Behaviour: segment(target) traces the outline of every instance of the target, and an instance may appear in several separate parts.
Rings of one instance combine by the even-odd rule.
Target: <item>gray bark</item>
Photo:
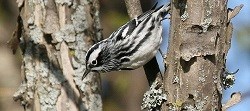
[[[100,92],[101,88],[100,79],[100,75],[98,74],[91,73],[82,81],[81,77],[85,68],[85,55],[87,50],[93,43],[102,39],[102,36],[100,31],[99,10],[99,4],[98,0],[68,0],[50,0],[46,1],[32,0],[19,0],[17,1],[20,11],[20,15],[18,19],[18,25],[14,34],[14,38],[11,43],[13,47],[18,44],[17,40],[19,39],[23,57],[22,64],[22,82],[18,90],[14,95],[14,100],[19,100],[24,107],[25,110],[33,110],[38,111],[55,110],[62,111],[66,110],[75,111],[79,110],[100,111],[102,110],[102,102]]]
[[[167,70],[164,76],[164,86],[167,96],[167,101],[163,105],[162,110],[183,110],[214,111],[222,110],[221,99],[223,87],[222,78],[225,68],[226,56],[230,47],[230,43],[232,34],[232,25],[228,19],[227,6],[227,0],[220,1],[216,0],[190,1],[186,0],[173,0],[171,6],[171,25],[170,32],[169,47],[166,62]]]

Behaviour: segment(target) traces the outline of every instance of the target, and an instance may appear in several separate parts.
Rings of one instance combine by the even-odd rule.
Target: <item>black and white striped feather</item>
[[[145,64],[154,57],[156,53],[160,46],[162,39],[162,21],[170,9],[169,4],[167,4],[156,9],[152,9],[133,19],[122,26],[116,31],[111,34],[109,38],[103,40],[93,45],[88,51],[86,55],[86,70],[83,76],[83,79],[90,71],[103,72],[107,72],[119,70],[126,70],[135,69]]]

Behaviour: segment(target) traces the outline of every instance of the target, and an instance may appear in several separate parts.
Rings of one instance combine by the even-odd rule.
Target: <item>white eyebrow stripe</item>
[[[90,62],[97,59],[96,58],[100,55],[98,54],[102,51],[100,50],[102,49],[98,48],[94,50],[91,54],[89,58],[89,59],[88,63],[92,63]]]

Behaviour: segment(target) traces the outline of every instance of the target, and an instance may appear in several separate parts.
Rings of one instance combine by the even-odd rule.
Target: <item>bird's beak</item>
[[[86,69],[82,77],[82,81],[84,79],[91,70],[87,68]]]

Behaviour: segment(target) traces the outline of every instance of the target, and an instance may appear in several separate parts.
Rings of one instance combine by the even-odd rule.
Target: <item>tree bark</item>
[[[167,96],[167,101],[162,106],[162,110],[175,110],[173,111],[185,110],[214,111],[221,110],[221,99],[223,87],[221,78],[225,70],[225,66],[226,56],[230,46],[232,30],[232,24],[228,21],[227,4],[227,0],[217,1],[219,0],[204,0],[200,1],[180,0],[173,0],[171,3],[171,23],[169,43],[169,47],[166,60],[167,71],[164,75],[164,86]]]
[[[50,0],[46,1],[32,0],[17,0],[19,8],[20,14],[18,18],[18,24],[17,29],[14,34],[15,38],[12,43],[12,46],[18,45],[15,39],[19,39],[23,57],[21,73],[22,77],[22,82],[18,90],[14,95],[14,100],[20,100],[26,111],[31,110],[40,111],[55,110],[62,111],[66,110],[75,111],[79,110],[100,111],[102,110],[102,102],[100,93],[101,87],[99,74],[90,73],[82,82],[82,75],[85,69],[85,56],[86,52],[94,42],[96,42],[102,39],[99,17],[99,4],[98,0],[79,0],[67,1],[55,0],[57,1]]]

